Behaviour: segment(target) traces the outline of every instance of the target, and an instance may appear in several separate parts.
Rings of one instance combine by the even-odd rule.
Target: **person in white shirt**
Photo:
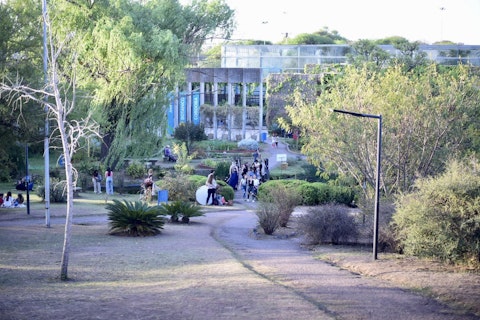
[[[216,171],[212,170],[208,176],[206,181],[206,185],[208,189],[207,200],[206,198],[206,202],[207,206],[211,195],[212,198],[212,202],[211,205],[215,204],[214,203],[215,198],[215,194],[217,187],[217,183],[214,177]]]
[[[4,201],[2,205],[2,207],[11,207],[13,206],[13,202],[14,200],[12,196],[12,193],[9,191],[8,190],[6,197],[5,195]]]

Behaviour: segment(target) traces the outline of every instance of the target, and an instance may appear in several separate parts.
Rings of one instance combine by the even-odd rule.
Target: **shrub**
[[[143,178],[145,174],[145,168],[141,163],[137,162],[133,162],[127,167],[126,171],[129,176],[136,179],[141,178]]]
[[[169,200],[174,201],[195,201],[195,197],[196,189],[198,188],[192,180],[187,177],[190,177],[182,173],[176,172],[172,172],[166,174],[163,179],[157,182],[157,186],[161,189],[168,190]]]
[[[160,206],[160,210],[162,214],[170,216],[170,222],[179,222],[180,220],[184,223],[190,223],[190,218],[194,217],[203,216],[204,214],[201,209],[201,207],[193,203],[181,201],[175,201],[170,203],[165,203]]]
[[[412,193],[400,196],[397,201],[397,211],[393,217],[395,230],[405,253],[422,257],[436,258],[445,261],[460,263],[465,262],[474,264],[478,267],[480,263],[480,174],[478,170],[478,161],[467,162],[453,161],[448,164],[445,172],[439,177],[419,179],[415,184],[416,189]]]
[[[229,176],[229,171],[231,163],[232,162],[222,161],[217,163],[216,162],[215,170],[215,174],[217,178],[217,180],[221,179],[222,180],[227,177]]]
[[[133,202],[129,202],[125,200],[122,202],[118,200],[114,199],[112,203],[107,204],[106,208],[110,211],[108,214],[108,218],[110,221],[110,234],[122,234],[132,236],[146,236],[158,234],[163,228],[165,221],[158,206],[147,206],[149,205],[139,201]]]
[[[208,158],[202,160],[202,164],[211,168],[215,168],[216,166],[216,161],[212,159]]]
[[[289,189],[283,185],[279,185],[274,188],[271,188],[268,193],[264,193],[259,198],[259,202],[265,202],[272,203],[276,204],[279,216],[278,223],[280,227],[286,227],[290,219],[292,213],[294,209],[300,202],[300,197],[298,193],[295,189]]]
[[[355,195],[354,189],[349,187],[337,186],[319,182],[315,182],[311,183],[306,181],[293,179],[289,180],[271,180],[259,186],[259,199],[264,195],[268,197],[268,193],[280,186],[284,186],[289,190],[296,190],[297,193],[301,195],[301,202],[298,204],[305,205],[315,205],[331,203],[337,203],[351,205],[354,199]]]
[[[217,193],[224,197],[226,201],[235,199],[234,198],[234,191],[232,187],[225,182],[223,181],[217,181],[217,183],[219,186]]]
[[[308,183],[303,185],[298,189],[300,189],[299,193],[301,194],[302,200],[302,204],[307,206],[311,206],[315,205],[319,203],[317,195],[317,188],[313,185]]]
[[[207,177],[202,175],[190,175],[189,174],[188,179],[194,186],[195,190],[204,185],[206,185],[205,184]]]
[[[278,204],[269,202],[259,202],[258,206],[256,210],[256,213],[260,227],[263,229],[265,234],[270,235],[274,233],[278,229],[280,217]]]
[[[353,204],[355,198],[355,194],[354,189],[350,188],[351,187],[339,186],[330,186],[330,191],[331,195],[330,197],[332,202],[348,205],[349,206]]]
[[[329,204],[309,209],[305,215],[298,216],[298,227],[299,231],[305,234],[312,244],[327,243],[338,244],[356,238],[358,234],[357,228],[354,217],[349,214],[346,207],[332,204]]]
[[[61,203],[66,202],[67,198],[66,189],[66,181],[61,181],[57,178],[51,178],[50,181],[50,202],[59,203]],[[45,200],[45,186],[38,186],[36,190],[37,195],[43,199]]]
[[[244,149],[251,150],[253,151],[258,149],[259,145],[258,146],[258,141],[251,139],[243,139],[237,143],[237,145],[239,149]]]
[[[396,241],[395,233],[391,225],[393,213],[395,212],[395,205],[387,199],[382,199],[379,205],[378,237],[377,246],[379,252],[392,252],[401,253],[401,249],[397,240]],[[375,224],[374,223],[374,210],[375,204],[374,199],[362,199],[358,203],[358,207],[361,214],[358,215],[358,229],[361,237],[368,239],[372,239],[373,237]]]

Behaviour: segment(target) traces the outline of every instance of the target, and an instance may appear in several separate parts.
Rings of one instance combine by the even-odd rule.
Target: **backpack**
[[[99,182],[101,182],[102,181],[102,177],[99,173],[96,177],[96,181]]]

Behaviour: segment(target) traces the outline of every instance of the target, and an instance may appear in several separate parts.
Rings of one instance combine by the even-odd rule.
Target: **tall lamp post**
[[[45,221],[46,227],[50,227],[50,189],[49,152],[49,121],[48,108],[49,107],[45,106],[46,117],[45,124],[44,149],[45,180],[44,187],[45,185]],[[42,5],[43,29],[43,66],[44,70],[45,84],[48,85],[48,70],[47,31],[46,19],[47,11],[47,5],[46,0],[42,0]]]
[[[377,258],[378,233],[379,217],[379,198],[380,184],[381,152],[382,130],[382,115],[375,115],[358,113],[349,111],[336,109],[333,109],[330,111],[345,114],[357,117],[373,118],[378,120],[377,139],[377,163],[376,172],[375,195],[374,222],[373,248],[373,259],[376,260]]]

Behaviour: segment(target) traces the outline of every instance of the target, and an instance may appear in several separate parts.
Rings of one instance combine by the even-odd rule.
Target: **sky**
[[[244,39],[267,40],[275,43],[281,41],[287,33],[290,38],[302,33],[312,33],[326,27],[331,31],[336,30],[342,36],[350,40],[368,39],[373,40],[393,36],[400,36],[412,41],[420,41],[430,44],[438,41],[445,40],[468,45],[480,45],[480,0],[330,0],[224,0],[236,13],[237,28],[232,39]]]

